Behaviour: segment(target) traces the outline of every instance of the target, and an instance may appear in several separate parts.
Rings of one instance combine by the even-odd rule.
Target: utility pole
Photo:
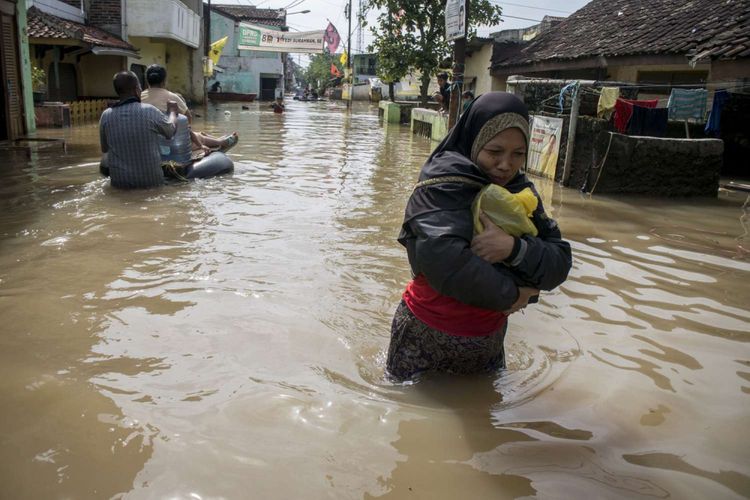
[[[569,124],[566,150],[563,168],[563,173],[561,181],[564,186],[568,185],[569,180],[571,173],[571,168],[574,152],[575,144],[575,140],[580,103],[579,82],[575,82],[572,99],[570,120]]]
[[[204,70],[204,105],[207,106],[208,102],[208,78],[206,74],[205,68],[207,68],[209,64],[208,59],[210,52],[211,23],[211,0],[208,0],[208,13],[207,18],[204,22],[204,31],[205,35],[204,44],[205,54],[206,60]]]
[[[453,82],[450,97],[448,124],[448,129],[452,128],[456,123],[458,119],[461,96],[463,92],[463,84],[465,64],[465,56],[467,40],[468,26],[470,4],[469,0],[465,0],[465,21],[460,21],[464,23],[463,37],[455,40],[454,45]]]
[[[347,103],[347,108],[351,110],[352,104],[353,91],[354,77],[353,79],[352,62],[351,38],[352,24],[352,0],[349,0],[347,9],[348,25],[347,54],[347,66],[349,78],[350,79],[349,86],[349,97]]]

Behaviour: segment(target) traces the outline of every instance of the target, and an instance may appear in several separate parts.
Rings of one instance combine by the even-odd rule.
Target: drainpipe
[[[121,0],[121,37],[124,41],[128,41],[128,34],[127,13],[127,6],[126,4],[127,0]]]

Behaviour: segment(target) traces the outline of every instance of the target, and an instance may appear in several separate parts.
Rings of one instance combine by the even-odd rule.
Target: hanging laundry
[[[649,100],[633,100],[618,98],[615,104],[615,110],[613,116],[614,125],[616,130],[620,133],[625,133],[632,114],[634,105],[647,108],[656,108],[659,99]]]
[[[730,94],[725,90],[721,89],[716,91],[714,94],[712,107],[704,130],[707,135],[716,137],[720,137],[720,132],[721,112],[727,102],[730,98]]]
[[[605,119],[609,119],[614,110],[616,102],[620,94],[620,89],[617,87],[602,87],[597,107],[597,116]]]
[[[694,119],[702,122],[705,118],[708,91],[704,89],[673,89],[668,100],[669,119],[676,120],[681,120]]]
[[[627,134],[632,135],[658,137],[663,137],[666,135],[668,120],[668,108],[649,108],[638,106],[632,106],[632,114],[627,126]]]

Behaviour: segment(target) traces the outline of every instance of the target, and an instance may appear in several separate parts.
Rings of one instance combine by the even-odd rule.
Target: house
[[[491,74],[492,59],[496,46],[520,47],[522,42],[527,42],[548,31],[565,18],[545,15],[540,23],[526,28],[504,30],[492,33],[487,37],[475,37],[467,40],[464,77],[464,89],[471,91],[477,96],[490,91],[505,90],[506,88],[504,80]]]
[[[215,41],[227,36],[228,40],[221,54],[218,65],[220,72],[215,73],[208,86],[219,80],[223,92],[228,92],[248,94],[252,93],[257,94],[260,99],[271,100],[275,98],[277,91],[282,92],[284,88],[286,54],[281,52],[271,52],[244,50],[238,50],[239,29],[240,23],[243,22],[286,31],[286,11],[282,9],[263,9],[250,6],[211,4],[210,12],[210,33],[211,41]]]
[[[365,54],[352,54],[352,64],[354,76],[356,80],[355,83],[369,83],[369,80],[373,78],[377,78],[377,61],[378,57],[377,54],[371,53]]]
[[[720,5],[714,0],[594,0],[530,41],[504,40],[496,42],[493,51],[491,74],[503,82],[511,75],[570,79],[611,80],[655,84],[649,93],[667,95],[673,85],[747,82],[750,77],[750,2],[734,0],[722,1]]]
[[[169,89],[180,94],[189,101],[202,103],[204,95],[204,85],[202,61],[205,52],[202,33],[203,0],[91,0],[90,22],[103,27],[104,21],[124,26],[124,38],[139,51],[140,58],[129,57],[127,67],[138,75],[143,80],[145,69],[151,64],[159,64],[167,68]],[[101,20],[98,13],[106,8]]]
[[[0,0],[0,55],[2,62],[2,77],[4,84],[3,96],[0,100],[0,140],[14,140],[36,130],[34,116],[31,73],[28,46],[26,39],[27,24],[26,19],[26,0]]]
[[[42,69],[46,75],[46,100],[68,102],[83,98],[115,97],[110,76],[126,68],[127,58],[139,58],[135,47],[118,36],[97,27],[86,24],[84,14],[81,10],[56,0],[47,0],[43,3],[33,1],[27,12],[28,36],[31,58],[35,67]]]
[[[714,89],[728,89],[733,97],[722,113],[721,138],[724,144],[722,175],[748,176],[747,161],[750,139],[745,121],[750,109],[750,99],[745,95],[750,88],[750,3],[746,0],[690,0],[594,0],[529,41],[507,40],[494,42],[491,70],[492,77],[506,83],[511,75],[521,75],[525,77],[570,80],[587,80],[596,88],[610,82],[639,99],[658,98],[664,104],[674,87],[706,88],[709,92],[708,110],[712,104]],[[525,91],[524,99],[531,108],[541,109],[541,104],[558,94],[562,85],[537,82],[531,92]],[[581,98],[581,114],[595,114],[597,94],[589,92]],[[666,133],[672,137],[689,135],[686,121],[675,129],[671,128]],[[703,123],[699,119],[689,132],[690,138],[703,137]]]
[[[45,70],[47,75],[47,100],[70,101],[83,98],[115,97],[111,78],[116,72],[127,69],[136,73],[145,89],[145,71],[148,65],[156,63],[165,66],[169,75],[168,87],[190,101],[201,101],[203,96],[201,25],[202,2],[197,0],[92,0],[85,2],[74,0],[29,0],[29,40],[33,60],[37,66]]]

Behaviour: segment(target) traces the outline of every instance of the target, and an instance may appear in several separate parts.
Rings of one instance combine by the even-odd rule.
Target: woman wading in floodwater
[[[515,193],[533,185],[521,171],[525,164],[528,145],[528,113],[525,105],[512,94],[492,92],[475,99],[421,169],[418,183],[408,202],[399,242],[405,246],[413,276],[394,315],[386,371],[396,380],[407,380],[422,372],[477,373],[492,372],[504,367],[504,340],[507,316],[523,308],[543,290],[551,290],[564,282],[571,267],[571,252],[556,223],[545,215],[540,199],[531,219],[539,235],[510,236],[484,216],[480,216],[486,230],[477,236],[473,235],[472,201],[483,186],[493,182]]]

